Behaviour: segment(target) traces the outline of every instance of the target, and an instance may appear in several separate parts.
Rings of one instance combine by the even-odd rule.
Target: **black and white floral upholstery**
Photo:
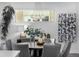
[[[66,13],[68,14],[64,13],[60,13],[62,14],[59,14],[58,19],[58,36],[59,42],[67,41],[68,40],[72,42],[73,42],[76,36],[76,13]]]

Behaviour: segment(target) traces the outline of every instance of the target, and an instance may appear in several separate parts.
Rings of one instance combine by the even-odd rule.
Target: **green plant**
[[[28,28],[24,31],[24,32],[31,36],[37,36],[41,35],[42,31],[41,33],[40,29]]]
[[[1,30],[2,34],[2,37],[0,37],[4,40],[5,40],[8,32],[8,27],[12,19],[13,14],[15,14],[15,12],[13,8],[14,7],[9,6],[5,6],[3,10],[2,17],[3,15],[2,22],[3,20],[2,25],[2,32]]]

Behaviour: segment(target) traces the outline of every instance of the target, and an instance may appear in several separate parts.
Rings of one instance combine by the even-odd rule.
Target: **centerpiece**
[[[29,35],[30,35],[32,41],[33,39],[35,43],[35,41],[36,41],[38,45],[43,45],[44,44],[44,40],[42,39],[45,39],[41,37],[43,37],[43,33],[40,29],[30,28],[29,27],[23,32],[25,33]]]

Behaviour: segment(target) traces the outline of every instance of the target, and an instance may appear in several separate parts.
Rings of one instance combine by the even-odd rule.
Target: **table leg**
[[[35,49],[34,52],[34,57],[41,57],[42,53],[42,49]]]

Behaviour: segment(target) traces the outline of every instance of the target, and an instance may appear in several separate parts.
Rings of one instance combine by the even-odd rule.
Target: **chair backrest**
[[[67,57],[69,53],[71,46],[71,42],[68,42],[65,48],[65,45],[62,52],[62,56],[61,54],[62,57]]]
[[[28,38],[26,39],[21,39],[21,42],[30,42],[30,39]]]
[[[17,50],[21,50],[20,51],[19,57],[30,57],[30,52],[29,51],[28,44],[25,45],[19,44],[17,46],[16,44]]]
[[[45,42],[46,43],[51,43],[51,41],[48,37]]]
[[[59,55],[60,51],[61,45],[57,44],[55,45],[51,44],[53,45],[44,45],[43,52],[42,53],[42,57],[57,57]]]
[[[17,43],[21,43],[21,39],[17,39]]]
[[[12,44],[11,40],[7,40],[6,43],[7,50],[12,50]]]

